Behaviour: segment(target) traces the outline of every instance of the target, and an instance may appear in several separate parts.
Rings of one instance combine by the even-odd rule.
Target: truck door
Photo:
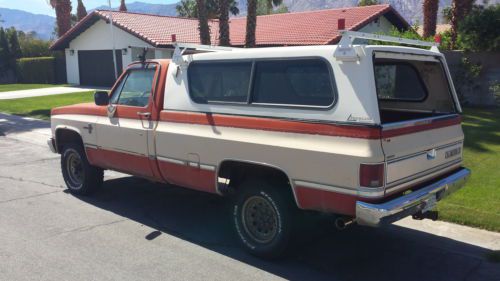
[[[110,97],[110,104],[107,109],[109,116],[100,116],[97,121],[96,127],[97,133],[97,144],[99,159],[96,159],[97,165],[106,168],[149,178],[153,178],[152,166],[152,161],[149,161],[150,156],[149,142],[148,138],[154,135],[150,132],[154,129],[155,123],[151,118],[154,86],[159,67],[153,63],[134,66],[128,69],[121,77],[115,86]]]

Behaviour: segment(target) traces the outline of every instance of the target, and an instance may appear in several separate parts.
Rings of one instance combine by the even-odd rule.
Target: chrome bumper
[[[463,187],[471,171],[465,168],[461,168],[460,170],[427,186],[403,196],[387,202],[379,204],[373,204],[360,201],[356,201],[356,220],[359,225],[378,226],[396,221],[410,215],[420,212],[425,212],[435,207],[436,202]]]
[[[47,143],[50,149],[53,153],[57,153],[57,148],[56,150],[55,142],[54,138],[51,138],[47,140]]]

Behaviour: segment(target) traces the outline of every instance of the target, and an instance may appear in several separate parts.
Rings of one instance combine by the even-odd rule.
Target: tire
[[[75,144],[68,144],[63,147],[61,155],[61,168],[64,180],[68,189],[72,194],[81,195],[89,195],[102,186],[104,176],[103,169],[90,165],[88,161],[85,153],[81,145]]]
[[[296,211],[293,199],[287,192],[286,187],[282,186],[273,186],[264,181],[244,181],[237,189],[237,193],[232,205],[232,219],[235,230],[240,242],[246,251],[253,255],[263,258],[272,259],[282,256],[287,249],[291,237],[293,226],[293,218]]]

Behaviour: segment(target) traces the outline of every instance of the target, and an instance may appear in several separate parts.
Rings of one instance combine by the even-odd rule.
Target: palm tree
[[[66,33],[71,27],[71,11],[72,9],[70,0],[50,0],[50,4],[56,11],[56,16],[57,28],[58,36],[60,37]]]
[[[423,29],[423,37],[426,38],[435,35],[436,31],[437,16],[439,5],[439,0],[424,0],[423,5],[424,20]]]
[[[210,29],[208,23],[206,4],[205,0],[196,0],[198,15],[200,38],[201,44],[208,45],[212,44],[211,43],[210,36]]]
[[[257,15],[257,10],[258,0],[248,0],[247,5],[247,11],[246,32],[245,47],[255,47],[256,43],[256,37]],[[279,6],[284,2],[281,0],[264,0],[268,2],[267,3],[268,10],[269,14],[272,10],[273,6]]]
[[[220,14],[219,19],[219,44],[222,46],[229,46],[230,44],[230,40],[229,19],[229,1],[227,0],[219,0],[219,10]]]
[[[87,12],[82,0],[78,0],[77,13],[77,20],[79,21],[85,17],[86,15],[87,17]]]
[[[474,0],[453,0],[452,5],[451,28],[451,47],[453,50],[456,46],[457,37],[458,31],[458,25],[460,20],[464,20],[462,19],[472,10],[472,6],[474,2]]]
[[[120,4],[119,11],[126,12],[127,12],[127,8],[125,2],[125,0],[121,0]]]

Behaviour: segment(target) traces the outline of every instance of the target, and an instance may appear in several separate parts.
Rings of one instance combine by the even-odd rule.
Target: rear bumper
[[[57,153],[57,148],[56,150],[55,142],[54,138],[51,138],[47,140],[47,143],[50,149],[53,153]]]
[[[459,189],[463,186],[470,174],[470,170],[462,167],[461,169],[445,178],[441,179],[413,192],[384,203],[378,204],[373,204],[360,201],[356,201],[356,220],[358,224],[372,226],[378,226],[396,221],[405,217],[422,211],[424,212],[435,207],[435,203],[445,197]]]

